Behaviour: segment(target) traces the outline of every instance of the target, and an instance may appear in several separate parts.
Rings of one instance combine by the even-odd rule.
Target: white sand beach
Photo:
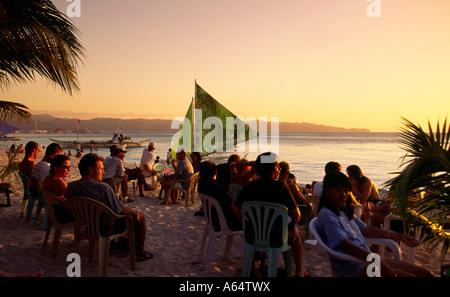
[[[116,277],[241,277],[244,255],[243,237],[238,237],[234,239],[229,260],[223,260],[224,238],[218,238],[210,271],[202,271],[203,265],[194,263],[197,258],[204,229],[204,222],[203,217],[193,215],[199,208],[200,204],[197,198],[195,205],[186,208],[184,202],[168,206],[160,205],[161,201],[151,192],[145,192],[154,196],[150,198],[141,198],[135,197],[135,201],[128,206],[145,213],[147,226],[146,249],[155,255],[153,259],[136,263],[136,271],[131,271],[128,253],[115,251],[110,254],[107,276]],[[38,226],[33,226],[33,221],[26,222],[24,217],[19,217],[23,194],[22,183],[13,177],[8,181],[12,184],[14,191],[11,195],[11,207],[0,207],[0,270],[11,273],[27,273],[39,271],[45,271],[44,277],[67,277],[66,269],[69,264],[66,259],[67,255],[71,252],[73,240],[73,229],[66,229],[60,241],[58,254],[55,258],[50,257],[51,243],[53,239],[53,230],[46,250],[42,248],[45,233],[42,229],[43,215],[42,211]],[[306,259],[306,267],[311,273],[312,277],[325,277],[332,276],[327,257],[319,247],[307,248]],[[98,263],[87,263],[88,247],[87,241],[83,241],[79,253],[81,257],[81,277],[93,277],[98,276]],[[423,249],[419,249],[416,254],[416,264],[424,266],[432,270],[437,277],[440,272],[440,263],[436,263]],[[77,166],[79,159],[72,157],[71,162],[71,171],[67,181],[75,180],[79,178]],[[6,154],[3,150],[0,154],[0,166],[4,166],[7,159]],[[279,266],[284,267],[283,259],[279,256]],[[24,156],[19,154],[19,161]],[[5,197],[0,198],[2,204]]]

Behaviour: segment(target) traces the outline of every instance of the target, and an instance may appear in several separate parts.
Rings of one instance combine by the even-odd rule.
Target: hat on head
[[[115,154],[117,154],[121,152],[127,153],[125,152],[127,152],[125,148],[125,146],[118,146],[115,151]]]
[[[148,147],[149,149],[156,148],[156,146],[155,142],[150,142],[148,145]]]

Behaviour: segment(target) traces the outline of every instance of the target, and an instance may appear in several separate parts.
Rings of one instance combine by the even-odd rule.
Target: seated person
[[[104,169],[104,173],[103,178],[113,178],[116,185],[119,184],[121,185],[123,195],[123,199],[128,202],[132,202],[128,198],[128,177],[125,172],[123,161],[126,151],[115,145],[110,146],[110,155],[105,159],[103,163]]]
[[[242,186],[242,187],[249,183],[254,177],[256,173],[255,166],[255,161],[251,161],[251,162],[245,159],[241,159],[241,160],[234,162],[230,165],[231,176],[230,181],[231,183],[235,183]]]
[[[233,205],[233,200],[230,192],[223,186],[218,183],[215,178],[217,173],[216,165],[210,161],[205,161],[200,164],[199,170],[200,174],[198,189],[198,193],[208,195],[212,197],[218,201],[221,207],[223,213],[227,222],[229,229],[235,231],[242,230],[242,225],[241,221],[235,214],[232,209],[237,207]],[[212,218],[213,224],[218,224],[218,220],[217,215]]]
[[[156,146],[155,142],[150,142],[147,148],[143,150],[140,163],[140,167],[143,171],[144,173],[148,173],[149,177],[157,175],[157,171],[153,170],[153,166],[155,162],[155,157],[154,153],[153,153],[156,148]]]
[[[63,155],[57,155],[52,159],[50,167],[49,175],[45,179],[42,187],[49,192],[61,199],[65,199],[67,184],[65,180],[64,180],[68,175],[70,171],[70,157]],[[68,212],[66,210],[63,206],[54,204],[53,207],[55,213],[55,217],[58,222],[63,223],[73,222],[74,220],[73,216]]]
[[[188,190],[190,185],[189,182],[178,183],[174,186],[174,190],[169,195],[168,191],[172,185],[173,181],[177,179],[182,180],[188,180],[194,173],[192,165],[187,158],[187,151],[183,148],[181,148],[177,151],[176,156],[178,161],[178,165],[176,167],[174,174],[168,176],[161,180],[162,189],[163,189],[166,197],[165,201],[160,204],[170,203],[174,202],[177,194],[177,190]]]
[[[293,196],[297,203],[298,204],[305,205],[309,205],[309,204],[298,186],[294,183],[288,180],[288,177],[290,172],[290,168],[289,163],[285,162],[287,161],[283,161],[279,163],[280,169],[280,173],[278,179],[278,180],[286,183]]]
[[[45,151],[45,154],[42,160],[35,165],[32,170],[31,177],[36,179],[42,183],[49,173],[50,169],[50,163],[53,158],[57,155],[61,154],[63,150],[63,149],[59,144],[55,143],[50,143],[52,144],[48,145]]]
[[[133,200],[128,198],[128,181],[137,179],[138,183],[139,197],[145,197],[144,190],[154,190],[146,182],[144,173],[141,168],[136,168],[130,169],[124,167],[124,159],[126,151],[123,147],[118,147],[115,145],[110,146],[111,155],[106,158],[104,163],[105,169],[105,177],[112,177],[116,184],[121,184],[123,194],[124,198],[127,202],[132,202]]]
[[[197,173],[199,171],[200,165],[202,161],[202,157],[200,153],[198,152],[192,152],[190,155],[191,163],[193,167],[194,171],[194,173]]]
[[[35,164],[35,160],[39,154],[40,150],[40,147],[37,142],[31,141],[25,145],[25,155],[22,161],[20,162],[19,167],[19,171],[29,178],[27,186],[32,197],[37,198],[38,198],[38,193],[36,187],[33,182],[32,183],[31,176],[32,170]]]
[[[255,164],[256,172],[260,178],[249,182],[241,191],[234,203],[237,211],[236,214],[239,218],[242,218],[241,210],[242,204],[246,201],[258,201],[282,204],[288,208],[288,212],[291,220],[288,226],[288,239],[292,249],[292,253],[296,268],[295,275],[300,277],[301,269],[301,262],[302,244],[299,232],[296,225],[300,219],[300,212],[296,203],[286,184],[277,180],[279,175],[280,169],[277,156],[272,153],[264,153],[258,156]]]
[[[228,187],[231,181],[231,178],[232,170],[230,167],[231,164],[240,160],[240,156],[237,154],[233,154],[231,155],[230,155],[227,161],[227,163],[218,164],[217,167],[217,178],[216,178],[219,183],[226,187]]]
[[[371,179],[364,175],[361,169],[356,165],[351,165],[346,168],[347,172],[352,188],[352,193],[360,203],[364,205],[368,202],[372,203],[376,205],[382,201],[381,197],[377,188],[375,184]]]
[[[324,179],[322,195],[320,201],[318,219],[318,231],[326,244],[331,248],[345,253],[366,261],[368,254],[372,253],[366,242],[365,237],[382,238],[387,238],[398,241],[402,241],[409,246],[418,246],[418,241],[414,238],[404,234],[392,232],[388,232],[378,228],[368,226],[353,215],[353,208],[349,196],[351,185],[346,175],[340,172],[335,171],[326,175]],[[432,273],[426,269],[411,264],[407,262],[388,259],[381,259],[381,276],[432,276]],[[359,276],[367,276],[366,269],[368,264],[357,262],[351,262],[329,257],[335,276],[348,276],[352,277]]]
[[[68,184],[66,192],[67,200],[71,197],[80,196],[94,199],[104,204],[112,210],[115,214],[122,215],[131,215],[134,221],[136,248],[136,261],[142,261],[153,258],[152,254],[144,250],[146,233],[146,226],[145,215],[130,208],[121,203],[111,187],[106,184],[101,182],[103,175],[103,158],[94,153],[89,153],[82,157],[79,163],[78,167],[81,175],[81,179]],[[109,225],[105,227],[105,231],[117,231],[116,233],[122,232],[125,227],[124,221],[115,222],[114,226]]]

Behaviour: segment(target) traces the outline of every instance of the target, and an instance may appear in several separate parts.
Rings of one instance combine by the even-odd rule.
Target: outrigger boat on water
[[[65,148],[78,148],[76,147],[89,148],[91,147],[96,148],[105,148],[109,147],[114,144],[121,145],[128,147],[139,147],[143,146],[148,143],[151,139],[140,141],[135,141],[130,138],[132,137],[127,136],[122,133],[120,127],[113,135],[111,139],[106,141],[98,141],[94,140],[86,141],[64,141],[56,139],[48,138],[52,141],[59,144]]]

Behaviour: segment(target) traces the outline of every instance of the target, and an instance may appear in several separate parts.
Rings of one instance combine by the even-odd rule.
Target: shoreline
[[[145,191],[146,195],[151,195],[151,198],[144,198],[134,197],[135,202],[127,205],[145,214],[147,229],[145,249],[154,254],[154,258],[143,262],[137,262],[135,271],[130,270],[128,253],[124,252],[114,251],[110,254],[107,272],[107,277],[241,277],[244,260],[244,245],[242,237],[234,237],[229,260],[223,260],[223,252],[225,245],[225,238],[221,237],[217,239],[211,268],[208,272],[202,270],[203,264],[193,264],[197,259],[204,228],[204,222],[203,217],[194,215],[199,208],[201,204],[197,198],[194,205],[186,208],[183,202],[168,206],[159,205],[161,202],[153,192]],[[44,277],[67,277],[66,269],[70,263],[65,259],[71,252],[73,240],[73,229],[65,229],[61,237],[57,257],[51,258],[50,253],[54,230],[52,230],[46,250],[42,248],[45,233],[42,229],[43,211],[41,213],[38,226],[33,226],[34,212],[31,222],[26,222],[24,217],[19,217],[23,194],[22,184],[12,176],[9,181],[15,191],[10,194],[11,200],[11,207],[0,207],[0,270],[11,273],[31,273],[39,271],[45,271]],[[306,267],[311,273],[312,277],[328,277],[332,276],[326,254],[319,247],[308,247],[306,253]],[[98,263],[87,263],[88,243],[85,239],[80,245],[81,269],[81,277],[98,277]],[[431,258],[422,248],[416,251],[416,263],[431,270],[439,277],[440,265],[436,265]],[[69,182],[80,178],[77,166],[79,159],[71,156],[71,170],[66,181]],[[0,150],[0,167],[4,166],[7,160],[6,151]],[[284,267],[283,257],[279,257],[279,267]],[[18,154],[19,161],[23,158],[23,154]],[[0,199],[5,199],[3,194]]]

